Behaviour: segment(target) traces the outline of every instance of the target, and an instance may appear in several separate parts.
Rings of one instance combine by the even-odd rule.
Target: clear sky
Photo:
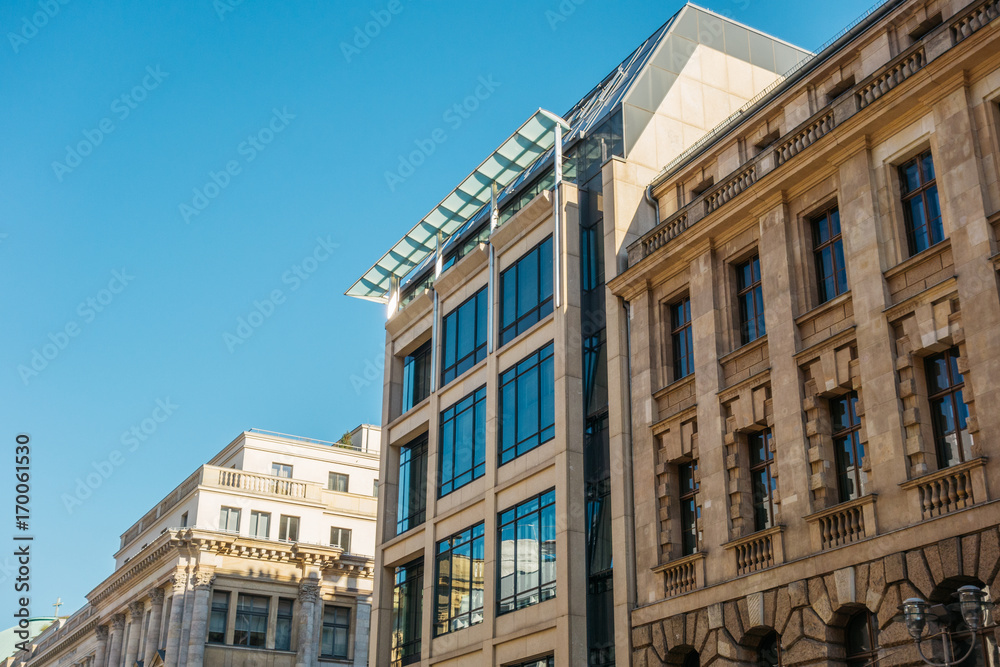
[[[0,627],[9,627],[14,605],[12,535],[32,533],[32,613],[46,616],[59,596],[70,614],[112,570],[120,534],[241,431],[254,427],[331,440],[359,424],[380,422],[384,307],[342,296],[350,284],[539,106],[562,114],[681,6],[679,2],[640,0],[570,0],[483,2],[200,0],[160,3],[88,3],[81,0],[7,0],[0,4],[0,88],[6,101],[0,131],[0,318],[0,416],[6,517],[0,530]],[[706,0],[707,7],[808,49],[814,49],[868,8],[863,0],[816,4],[790,0]],[[28,532],[14,528],[14,446],[17,433],[30,434],[32,487]],[[390,187],[385,176],[421,141],[440,128],[447,137],[414,173]],[[458,122],[447,111],[474,93],[482,80],[490,82],[480,107]],[[383,21],[374,38],[356,38],[377,17]]]

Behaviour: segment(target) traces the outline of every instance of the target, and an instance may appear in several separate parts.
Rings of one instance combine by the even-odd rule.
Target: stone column
[[[165,647],[165,667],[177,667],[183,623],[183,613],[187,587],[188,575],[183,572],[177,572],[173,578],[173,595],[167,629],[167,639]]]
[[[195,596],[193,588],[195,581],[195,574],[193,571],[188,575],[187,582],[187,586],[184,598],[182,621],[180,628],[180,639],[177,657],[177,667],[186,667],[187,661],[194,601]]]
[[[368,659],[369,633],[370,623],[371,604],[363,602],[358,602],[356,610],[353,667],[365,667],[369,664]]]
[[[145,604],[139,600],[128,604],[131,619],[128,643],[125,653],[125,663],[126,667],[133,667],[137,659],[142,635],[142,625],[145,613]]]
[[[313,580],[309,579],[300,584],[299,593],[300,609],[297,653],[295,667],[307,667],[315,663],[315,657],[319,650],[314,646],[318,640],[315,633],[315,611],[319,596],[320,586]]]
[[[105,667],[107,656],[107,646],[109,631],[108,626],[98,625],[95,630],[97,645],[95,657],[95,665],[98,667]]]
[[[207,634],[211,585],[214,579],[214,571],[199,568],[194,577],[194,597],[186,664],[192,667],[202,667],[204,660],[204,654]]]
[[[152,604],[150,615],[149,629],[147,634],[145,655],[143,657],[143,664],[146,666],[151,665],[153,658],[156,654],[159,645],[160,635],[160,629],[162,621],[162,612],[164,597],[164,591],[160,588],[154,588],[149,593]]]
[[[113,632],[109,652],[109,667],[119,667],[122,659],[122,648],[123,636],[125,631],[126,619],[124,614],[115,614],[112,618]]]

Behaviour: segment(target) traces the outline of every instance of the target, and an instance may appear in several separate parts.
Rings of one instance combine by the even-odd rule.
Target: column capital
[[[145,604],[141,601],[134,601],[129,603],[128,607],[132,622],[141,621],[145,613]]]
[[[124,613],[120,613],[112,616],[112,624],[116,632],[120,632],[124,629],[126,622],[126,617]]]
[[[210,588],[215,578],[214,570],[205,570],[199,569],[193,576],[193,587],[197,590],[206,590]]]
[[[158,605],[163,603],[165,595],[163,588],[155,587],[149,591],[149,596],[153,605]]]
[[[301,602],[310,602],[314,603],[318,601],[320,592],[320,586],[316,583],[311,581],[307,581],[300,584],[298,597]]]
[[[109,635],[109,630],[108,626],[104,625],[98,625],[95,629],[96,638],[98,642],[107,642]]]
[[[171,578],[172,586],[174,594],[182,594],[186,591],[190,577],[186,572],[178,571]]]

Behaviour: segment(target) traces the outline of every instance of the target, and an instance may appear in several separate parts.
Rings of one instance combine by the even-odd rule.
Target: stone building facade
[[[996,438],[1000,430],[1000,290],[998,286],[1000,207],[1000,10],[995,0],[901,0],[882,4],[772,90],[668,164],[647,188],[658,215],[652,228],[624,219],[615,224],[624,242],[605,244],[619,264],[609,286],[620,302],[610,309],[609,360],[611,393],[625,398],[611,449],[622,452],[622,474],[612,488],[620,510],[617,535],[634,552],[616,597],[619,651],[627,644],[633,666],[922,664],[912,640],[896,617],[906,597],[948,604],[958,586],[970,584],[1000,592],[998,539],[1000,474]],[[978,637],[978,664],[998,664],[993,629]]]
[[[35,638],[30,654],[18,654],[12,664],[22,667],[156,667],[246,666],[287,667],[324,664],[362,667],[368,664],[368,634],[373,576],[373,558],[380,429],[363,425],[353,431],[350,442],[330,443],[263,431],[246,431],[176,488],[122,535],[114,572],[88,594],[88,604]]]

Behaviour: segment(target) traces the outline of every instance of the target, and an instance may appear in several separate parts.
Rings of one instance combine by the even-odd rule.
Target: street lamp
[[[989,611],[995,606],[988,601],[986,592],[972,585],[964,585],[952,596],[958,599],[957,603],[947,605],[939,604],[933,605],[919,598],[909,598],[900,605],[902,613],[897,619],[904,622],[908,632],[916,642],[919,655],[925,663],[934,667],[952,667],[965,661],[975,649],[977,634],[987,625]],[[933,639],[936,635],[941,637],[944,662],[936,662],[926,657],[923,652],[922,643],[929,622],[941,628],[939,635],[930,634],[925,639]],[[972,638],[969,648],[961,658],[954,658],[954,646],[952,637],[959,620],[963,621]]]

